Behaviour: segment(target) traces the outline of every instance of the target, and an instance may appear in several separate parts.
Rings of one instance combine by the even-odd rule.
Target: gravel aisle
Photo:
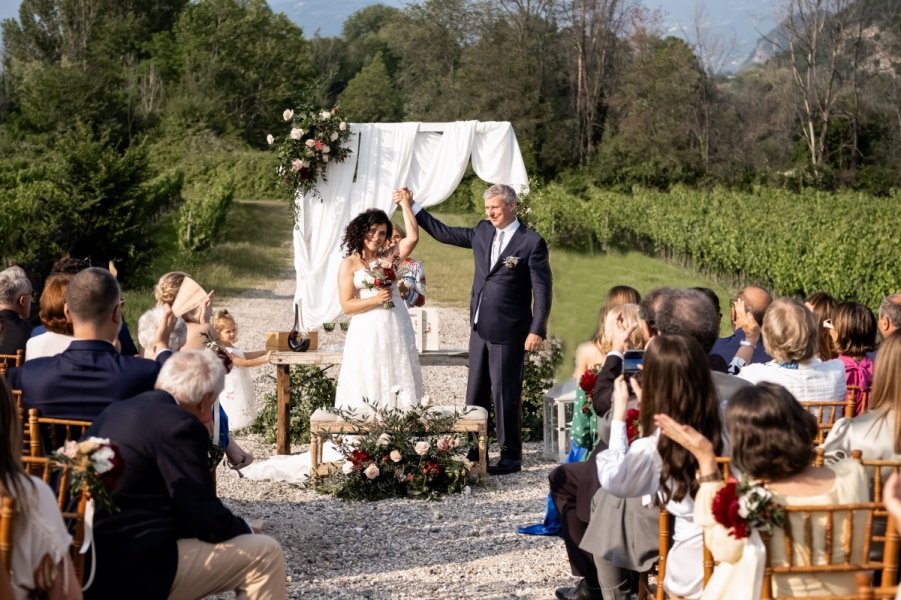
[[[547,474],[554,464],[542,456],[540,443],[526,444],[522,473],[489,479],[486,485],[473,487],[472,494],[448,497],[439,502],[392,500],[370,503],[347,503],[309,489],[281,483],[249,481],[222,466],[217,474],[219,495],[239,516],[264,519],[266,532],[280,540],[288,563],[290,598],[536,598],[553,599],[555,587],[572,582],[561,539],[518,535],[514,528],[539,521],[543,516],[547,487]],[[227,308],[235,317],[239,327],[239,347],[245,350],[262,349],[265,330],[289,330],[293,321],[291,303],[294,287],[294,271],[286,271],[283,278],[262,289],[249,290],[237,297],[217,299],[214,309]],[[425,391],[438,403],[462,404],[465,392],[466,368],[424,368]],[[442,348],[465,348],[468,337],[468,316],[462,309],[440,308]],[[237,440],[258,458],[269,457],[276,449],[253,436],[242,436]],[[274,367],[253,368],[258,397],[274,387]]]

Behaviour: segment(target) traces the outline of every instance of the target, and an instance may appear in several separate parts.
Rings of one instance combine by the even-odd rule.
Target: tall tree
[[[339,96],[342,108],[354,121],[365,122],[387,122],[400,120],[401,114],[401,101],[382,58],[381,52],[377,52],[369,64],[362,69],[348,84],[347,88]]]

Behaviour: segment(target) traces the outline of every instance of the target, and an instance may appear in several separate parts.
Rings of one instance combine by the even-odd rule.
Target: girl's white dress
[[[231,371],[226,375],[224,388],[219,397],[219,401],[228,417],[230,432],[252,425],[256,418],[257,412],[255,403],[253,382],[248,368],[233,365]],[[233,348],[226,348],[229,354],[244,359],[244,354],[242,350]]]
[[[358,414],[370,412],[363,400],[367,399],[370,405],[382,408],[409,408],[418,405],[423,395],[422,377],[412,324],[406,307],[395,284],[392,288],[392,300],[395,306],[389,310],[380,306],[352,316],[346,338],[342,365],[337,384],[336,408],[353,410]],[[379,292],[375,289],[367,289],[366,283],[373,280],[363,268],[354,272],[354,283],[357,298],[370,298]]]

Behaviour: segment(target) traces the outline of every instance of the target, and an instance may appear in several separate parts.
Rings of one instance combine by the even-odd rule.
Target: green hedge
[[[178,223],[179,237],[179,247],[186,252],[202,251],[212,246],[223,226],[235,194],[235,187],[232,177],[225,172],[208,193],[202,196],[188,199],[180,206]]]
[[[840,299],[855,299],[876,308],[885,295],[901,290],[901,272],[898,262],[901,237],[900,192],[882,198],[854,192],[831,193],[816,191],[792,192],[764,187],[746,193],[721,189],[702,191],[677,187],[668,192],[636,190],[629,194],[606,191],[590,186],[575,193],[562,184],[550,184],[532,199],[535,226],[552,244],[584,249],[605,249],[611,242],[636,247],[653,254],[682,261],[697,269],[732,277],[737,285],[755,281],[782,295],[805,295],[815,291],[825,291]]]

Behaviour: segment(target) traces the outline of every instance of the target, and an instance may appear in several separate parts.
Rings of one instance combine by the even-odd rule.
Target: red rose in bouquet
[[[593,369],[588,369],[581,376],[579,384],[581,389],[588,395],[592,393],[598,378],[597,374]]]
[[[712,505],[712,510],[714,518],[717,522],[730,531],[733,536],[737,539],[743,539],[747,537],[746,521],[739,516],[739,502],[737,486],[736,482],[729,482],[718,492],[714,498]]]
[[[641,427],[639,419],[640,415],[640,412],[638,408],[627,409],[626,420],[627,438],[630,444],[636,439],[641,436]]]
[[[371,459],[370,455],[366,452],[361,450],[354,450],[351,454],[350,460],[354,465],[358,465],[366,462]]]

